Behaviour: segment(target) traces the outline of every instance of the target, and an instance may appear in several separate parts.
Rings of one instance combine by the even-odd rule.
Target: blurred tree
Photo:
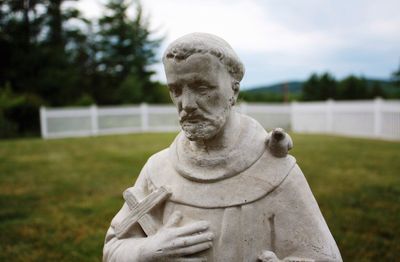
[[[378,97],[385,98],[386,96],[386,95],[381,85],[378,81],[375,81],[373,82],[368,94],[368,98],[374,98]]]
[[[387,96],[381,83],[384,82],[377,80],[367,80],[363,77],[349,76],[337,82],[334,77],[328,73],[321,74],[320,76],[314,73],[310,76],[308,80],[304,82],[302,90],[302,99],[308,101],[325,100],[330,98],[340,100],[367,99],[374,98],[378,96],[384,98]]]
[[[38,133],[39,129],[38,113],[40,104],[61,106],[70,104],[79,99],[84,90],[82,90],[82,80],[86,79],[85,74],[79,71],[84,64],[81,58],[83,53],[80,48],[83,44],[88,45],[81,28],[68,24],[71,20],[76,24],[78,20],[84,21],[77,10],[73,8],[64,8],[63,4],[67,0],[26,0],[20,1],[6,0],[0,2],[0,60],[0,90],[3,94],[3,98],[7,97],[21,103],[5,103],[1,104],[3,123],[12,123],[13,129],[8,128],[6,132],[2,132],[1,136],[7,136]]]
[[[39,107],[43,102],[39,97],[33,94],[17,94],[13,92],[9,83],[4,86],[0,86],[0,137],[11,137],[31,135],[37,135],[39,131],[38,129],[39,117],[38,111]]]
[[[109,0],[106,6],[105,15],[95,23],[84,18],[77,9],[72,7],[75,0],[1,0],[0,6],[0,91],[3,97],[20,103],[2,103],[1,108],[0,121],[8,132],[38,132],[39,120],[32,124],[33,119],[38,119],[38,110],[41,103],[52,106],[85,105],[92,103],[109,104],[148,102],[164,102],[169,101],[167,90],[160,83],[152,81],[151,77],[154,73],[150,68],[156,61],[156,55],[161,39],[154,39],[147,20],[143,18],[141,4],[137,2],[118,0]],[[136,3],[136,15],[131,19],[127,14],[130,3]]]
[[[72,54],[82,51],[80,44],[86,44],[86,38],[81,29],[68,23],[72,20],[86,21],[75,8],[63,8],[62,4],[68,0],[29,0],[17,1],[7,0],[0,2],[0,50],[2,58],[0,64],[0,85],[2,86],[8,83],[15,94],[34,94],[42,98],[50,105],[64,105],[72,103],[81,95],[81,80],[86,78],[79,71],[84,64],[81,57]]]
[[[317,74],[313,73],[303,85],[302,90],[303,96],[303,100],[308,101],[314,100],[318,100],[319,99],[318,88],[319,78]]]
[[[100,29],[98,33],[99,39],[96,43],[97,45],[97,87],[94,94],[95,98],[100,104],[106,104],[148,102],[158,102],[162,99],[156,90],[158,85],[151,80],[151,76],[155,73],[148,68],[157,61],[156,56],[156,50],[159,46],[161,39],[151,39],[151,33],[148,22],[143,17],[142,8],[140,3],[136,1],[136,16],[132,19],[129,18],[127,12],[131,1],[121,0],[109,0],[106,5],[105,15],[99,21],[99,25]]]
[[[321,98],[324,100],[328,99],[332,99],[336,98],[336,95],[337,83],[335,79],[332,75],[328,73],[324,73],[320,78],[320,84],[321,94]]]
[[[1,105],[0,124],[8,133],[13,132],[39,133],[39,121],[31,122],[38,119],[38,110],[41,103],[52,106],[85,105],[92,103],[110,104],[169,101],[167,90],[160,83],[152,81],[151,77],[154,73],[150,68],[156,61],[156,52],[162,39],[153,39],[147,20],[143,18],[141,4],[136,2],[136,14],[132,19],[127,16],[128,7],[133,1],[109,0],[106,6],[105,15],[98,20],[96,24],[84,18],[77,9],[72,7],[75,0],[1,0],[0,5],[0,89],[3,101]],[[6,98],[19,103],[5,103]]]
[[[38,7],[43,5],[42,1],[20,1],[6,0],[0,2],[0,53],[1,57],[0,62],[0,86],[4,86],[7,83],[14,91],[19,93],[36,91],[32,85],[35,80],[37,70],[40,66],[40,50],[38,44],[40,34],[43,21],[43,17]]]
[[[43,102],[37,94],[37,73],[42,65],[41,62],[40,35],[42,30],[43,20],[43,1],[35,0],[27,0],[21,1],[5,0],[0,2],[0,98],[0,137],[10,137],[19,135],[38,134],[39,129],[38,112],[39,106]]]
[[[39,75],[39,92],[42,96],[50,105],[59,106],[73,104],[80,99],[83,95],[88,93],[90,88],[90,79],[87,72],[94,71],[89,67],[93,67],[93,56],[90,55],[90,43],[84,30],[89,31],[90,26],[90,22],[83,18],[78,10],[71,7],[67,8],[63,8],[63,3],[72,0],[50,0],[46,2],[47,12],[44,22],[43,29],[46,33],[42,42],[43,62]]]
[[[303,100],[309,101],[316,100],[325,100],[330,98],[332,99],[336,98],[337,83],[334,77],[330,73],[325,73],[320,76],[314,73],[310,77],[303,85],[302,91],[303,93]]]
[[[348,100],[363,99],[368,98],[368,89],[366,80],[363,78],[358,78],[354,76],[350,75],[352,76],[347,77],[341,81],[340,82],[338,88],[338,96],[337,98],[341,100]]]
[[[400,63],[399,66],[398,70],[392,73],[392,80],[395,86],[400,87]]]

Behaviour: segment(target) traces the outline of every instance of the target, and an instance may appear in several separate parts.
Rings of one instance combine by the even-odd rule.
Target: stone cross
[[[147,237],[156,233],[159,227],[158,223],[155,220],[149,213],[154,207],[163,202],[171,195],[165,187],[161,187],[149,195],[140,202],[139,201],[138,193],[136,192],[134,187],[129,187],[123,194],[125,200],[131,210],[129,215],[116,226],[115,232],[118,238],[120,239],[125,237],[127,232],[137,223],[141,226]]]

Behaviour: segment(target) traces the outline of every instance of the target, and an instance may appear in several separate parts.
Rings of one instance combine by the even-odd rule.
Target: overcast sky
[[[171,41],[185,34],[193,32],[206,32],[216,34],[230,43],[246,66],[246,73],[242,83],[242,87],[251,87],[291,80],[304,80],[313,72],[323,72],[328,71],[340,78],[353,74],[376,78],[388,78],[392,72],[399,67],[400,59],[400,0],[256,0],[142,0],[143,8],[151,23],[151,28],[157,29],[157,34],[166,36],[160,51],[160,55]],[[105,0],[81,0],[76,4],[89,18],[96,18],[102,13],[101,4]],[[165,78],[161,64],[156,66],[158,80],[165,82]],[[134,15],[133,8],[130,15]]]

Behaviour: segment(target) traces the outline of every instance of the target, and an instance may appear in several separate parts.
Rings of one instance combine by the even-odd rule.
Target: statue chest
[[[168,157],[161,154],[158,159],[152,159],[148,166],[147,172],[146,176],[150,187],[158,188],[163,186],[173,193],[168,201],[178,204],[207,209],[225,208],[246,205],[262,198],[271,192],[280,185],[295,165],[295,159],[290,156],[283,158],[276,158],[270,155],[269,151],[265,151],[261,158],[254,164],[244,171],[229,178],[218,181],[208,182],[200,182],[191,180],[179,174],[174,168]]]
[[[249,204],[238,206],[222,208],[215,208],[211,209],[195,207],[167,201],[163,213],[163,222],[167,221],[169,216],[175,211],[179,210],[184,215],[180,225],[186,225],[198,221],[207,221],[211,224],[209,229],[214,235],[213,244],[212,248],[204,252],[196,254],[194,257],[205,257],[209,261],[257,261],[257,256],[264,250],[272,250],[273,246],[274,236],[273,222],[274,216],[274,205],[270,205],[271,199],[266,197]]]

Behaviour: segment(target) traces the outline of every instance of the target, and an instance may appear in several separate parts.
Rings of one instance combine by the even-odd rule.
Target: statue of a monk
[[[203,33],[194,33],[182,37],[170,44],[163,57],[168,86],[172,100],[178,111],[182,131],[177,136],[170,147],[153,155],[144,166],[134,186],[124,193],[125,203],[112,221],[106,236],[103,261],[221,261],[225,262],[254,261],[341,261],[341,255],[305,178],[293,157],[286,153],[291,146],[290,137],[280,129],[269,134],[255,120],[234,110],[244,72],[243,64],[228,43],[216,36]]]

